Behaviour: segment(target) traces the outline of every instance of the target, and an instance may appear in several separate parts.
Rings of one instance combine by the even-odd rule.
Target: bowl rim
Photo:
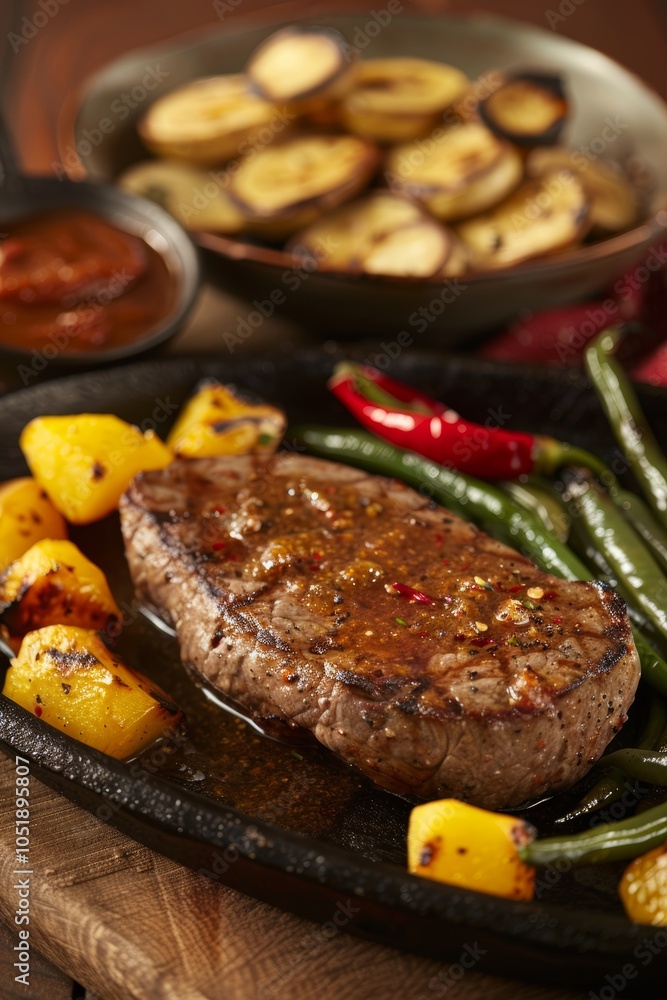
[[[667,200],[630,229],[586,245],[553,252],[531,260],[479,272],[469,272],[459,276],[378,275],[317,266],[311,273],[337,281],[361,281],[374,285],[417,286],[439,288],[461,278],[468,286],[483,287],[501,280],[538,278],[559,268],[570,271],[602,259],[611,261],[617,256],[651,246],[667,234]],[[87,94],[98,89],[110,71],[123,63],[129,56],[143,54],[164,55],[192,49],[214,37],[240,36],[259,29],[278,29],[294,24],[316,23],[334,27],[360,11],[328,9],[291,18],[286,16],[285,5],[281,4],[274,13],[270,7],[247,15],[231,26],[221,25],[214,30],[198,27],[177,34],[153,45],[141,46],[125,52],[86,78],[67,104],[59,124],[57,139],[59,152],[63,156],[69,135],[75,135]],[[279,269],[303,270],[304,258],[282,249],[259,245],[209,230],[190,230],[189,234],[196,245],[225,259]],[[411,11],[404,18],[412,22],[453,22],[470,25],[473,29],[489,27],[551,39],[554,35],[539,26],[519,19],[482,11],[466,13]],[[598,49],[568,37],[561,37],[558,42],[569,49],[576,49],[593,56],[601,64],[624,73],[661,105],[666,117],[665,132],[667,136],[667,100],[636,73]],[[89,172],[81,165],[82,174],[75,169],[75,175],[92,179],[98,176],[94,170]],[[115,184],[115,177],[105,177],[108,183]]]

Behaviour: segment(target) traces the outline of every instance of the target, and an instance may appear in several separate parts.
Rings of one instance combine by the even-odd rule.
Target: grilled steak
[[[277,718],[312,731],[321,742],[386,788],[425,797],[454,795],[490,808],[506,807],[568,786],[585,773],[624,722],[638,682],[639,665],[622,599],[601,584],[568,583],[540,571],[527,559],[399,483],[342,465],[283,453],[264,464],[247,457],[177,461],[167,469],[138,475],[120,504],[128,562],[138,593],[177,631],[183,661],[217,689],[260,716]]]

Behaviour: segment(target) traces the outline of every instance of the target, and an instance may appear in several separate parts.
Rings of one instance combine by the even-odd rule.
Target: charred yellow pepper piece
[[[24,638],[20,651],[7,672],[3,694],[57,729],[88,745],[119,759],[131,758],[179,724],[183,716],[175,704],[158,688],[142,675],[126,666],[108,650],[97,632],[69,626],[56,625],[33,631]]]
[[[620,895],[628,918],[637,923],[658,926],[667,926],[667,842],[662,845],[633,860],[623,874],[619,887]]]
[[[151,431],[144,432],[113,415],[101,414],[81,414],[69,416],[47,416],[35,418],[24,429],[19,443],[35,478],[49,496],[56,508],[72,523],[83,524],[98,520],[115,510],[121,495],[137,472],[167,467],[173,457],[167,446]]]
[[[229,387],[216,382],[205,382],[199,386],[195,394],[184,406],[167,440],[176,455],[187,458],[256,453],[273,453],[280,443],[286,426],[285,416],[280,410],[269,405],[249,403],[238,395]]]
[[[111,593],[104,573],[81,553],[71,541],[46,539],[38,542],[10,565],[0,577],[0,620],[14,650],[18,651],[21,637],[31,631],[48,625],[65,624],[101,630],[114,626],[120,621],[120,611]]]
[[[43,538],[67,539],[67,528],[63,518],[53,505],[43,489],[36,480],[29,477],[23,477],[6,482],[0,486],[0,572],[30,548],[34,543]]]
[[[418,805],[411,812],[408,834],[408,865],[410,872],[431,879],[469,889],[517,900],[533,899],[535,870],[520,859],[518,849],[533,839],[533,829],[520,819],[484,810],[453,799],[447,799]]]

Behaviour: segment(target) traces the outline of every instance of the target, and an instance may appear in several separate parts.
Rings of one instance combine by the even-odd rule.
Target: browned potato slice
[[[354,133],[382,143],[405,142],[425,134],[436,124],[438,117],[468,88],[468,78],[459,70],[446,64],[422,59],[408,58],[387,58],[360,62],[354,87],[342,104],[342,119],[345,126]]]
[[[268,101],[288,104],[292,110],[302,113],[313,111],[331,102],[340,100],[352,85],[356,70],[356,58],[341,33],[333,29],[303,26],[292,26],[274,33],[253,53],[247,66],[247,74],[257,92]]]
[[[230,184],[230,194],[253,230],[270,239],[288,235],[353,197],[369,182],[378,165],[379,155],[374,145],[357,137],[334,135],[314,135],[298,137],[270,147],[241,163]]]
[[[617,165],[600,160],[591,161],[579,153],[562,148],[535,149],[529,156],[526,166],[529,176],[537,177],[554,170],[570,170],[578,176],[590,201],[590,216],[594,229],[601,235],[629,229],[638,221],[639,208],[637,195],[629,180]]]
[[[174,216],[184,227],[193,231],[212,231],[230,235],[238,233],[245,224],[245,220],[224,189],[217,183],[209,172],[177,161],[167,160],[147,160],[133,165],[119,177],[118,185],[125,190],[145,197],[158,203]]]
[[[469,268],[469,252],[466,246],[452,230],[451,232],[451,249],[447,260],[443,268],[440,273],[440,277],[456,277],[465,274]]]
[[[502,137],[522,146],[551,145],[557,141],[569,114],[569,105],[564,89],[562,80],[558,75],[547,73],[524,73],[511,76],[479,105],[479,116],[491,130]]]
[[[576,245],[590,228],[587,198],[580,180],[568,171],[554,171],[539,179],[526,182],[512,195],[493,210],[460,224],[458,228],[459,235],[470,251],[471,265],[480,269],[490,269],[513,265],[532,258]]]
[[[150,108],[139,124],[138,131],[145,145],[159,156],[170,157],[197,164],[217,163],[235,157],[261,132],[266,132],[277,115],[276,109],[252,91],[244,73],[198,79],[175,89],[157,100]],[[281,122],[278,131],[284,131],[285,123]]]
[[[445,267],[455,241],[453,235],[408,198],[383,191],[378,191],[322,219],[294,237],[288,247],[291,251],[316,259],[321,269],[340,270],[399,276],[409,275],[427,277],[437,274]]]
[[[497,137],[481,123],[471,121],[451,126],[437,138],[396,147],[388,156],[386,177],[392,190],[402,191],[420,200],[437,219],[448,221],[463,218],[491,207],[508,195],[520,182],[523,171],[521,156],[511,145]]]
[[[435,220],[425,218],[381,237],[367,254],[363,263],[363,271],[374,274],[426,277],[434,275],[444,267],[450,251],[450,240],[447,233]]]

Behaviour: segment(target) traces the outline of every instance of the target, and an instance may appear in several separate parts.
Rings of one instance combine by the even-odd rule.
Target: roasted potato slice
[[[173,158],[196,164],[214,164],[236,157],[261,133],[270,132],[271,123],[276,121],[277,110],[252,91],[247,77],[243,73],[197,79],[181,86],[161,97],[152,104],[138,126],[139,135],[147,147],[159,156]],[[286,123],[281,118],[279,132],[284,130]]]
[[[47,625],[64,624],[100,630],[115,629],[120,620],[120,611],[112,595],[104,573],[83,555],[71,541],[46,539],[38,542],[8,567],[0,576],[0,622],[12,648],[17,651],[23,636],[29,632]]]
[[[20,651],[7,672],[3,694],[53,727],[92,747],[119,759],[135,756],[158,739],[179,726],[183,714],[165,693],[145,677],[122,663],[119,658],[110,652],[97,632],[63,625],[54,625],[31,632],[24,638]]]
[[[424,212],[420,206],[409,199],[386,191],[378,191],[327,216],[295,236],[288,247],[291,251],[315,260],[322,269],[350,271],[389,275],[433,276],[445,268],[455,242],[452,234]]]
[[[230,193],[253,230],[269,238],[278,238],[288,235],[353,197],[369,182],[380,160],[377,149],[373,144],[354,136],[334,135],[312,135],[298,137],[270,147],[241,163],[231,182]]]
[[[667,926],[667,843],[658,847],[633,860],[623,874],[619,887],[620,894],[628,919],[636,923],[657,926]]]
[[[342,103],[341,114],[343,123],[347,129],[357,135],[383,143],[405,142],[419,137],[431,130],[443,112],[466,91],[469,81],[462,71],[443,63],[415,58],[384,58],[360,62],[353,88]]]
[[[63,517],[55,508],[43,488],[34,478],[23,477],[3,483],[0,487],[0,572],[22,555],[36,542],[43,538],[67,539],[67,528]]]
[[[462,223],[458,227],[459,235],[468,248],[472,267],[485,270],[512,265],[578,244],[590,227],[588,201],[580,180],[569,171],[554,171],[537,180],[527,181],[508,199],[491,211]]]
[[[524,821],[508,815],[490,812],[453,799],[428,802],[415,808],[411,811],[407,838],[409,871],[420,876],[460,887],[516,900],[531,900],[534,894],[534,869],[521,860],[518,849],[534,839],[534,830]]]
[[[469,253],[467,248],[454,232],[450,230],[452,243],[450,253],[444,267],[440,273],[440,277],[455,277],[463,275],[469,270]]]
[[[115,510],[121,495],[137,472],[167,467],[173,457],[167,446],[150,429],[145,433],[115,416],[106,414],[81,414],[68,416],[47,416],[34,418],[24,429],[20,439],[21,449],[36,480],[47,493],[57,510],[73,523],[82,524],[98,520]]]
[[[356,57],[342,34],[334,29],[294,24],[273,34],[254,51],[246,67],[247,74],[255,90],[267,101],[286,104],[290,110],[300,114],[315,112],[342,98],[352,86],[356,73]]]
[[[119,177],[118,183],[121,188],[131,193],[145,197],[159,204],[171,214],[186,228],[193,231],[207,231],[233,235],[241,231],[245,224],[245,220],[230,198],[226,190],[216,180],[214,174],[178,161],[164,160],[147,160],[133,165]]]
[[[242,397],[234,387],[226,386],[214,381],[205,381],[198,386],[194,395],[184,406],[168,438],[168,444],[179,457],[194,458],[220,455],[269,454],[276,450],[282,439],[286,425],[285,415],[278,409],[269,405],[253,403]]]
[[[434,216],[443,221],[457,220],[492,207],[509,194],[520,182],[523,172],[521,156],[511,145],[495,136],[481,123],[471,121],[450,126],[436,138],[397,147],[388,155],[385,176],[392,190],[404,192],[421,201]]]
[[[629,180],[620,167],[599,159],[593,161],[585,157],[581,153],[563,148],[543,148],[532,151],[525,166],[530,177],[538,177],[555,170],[570,170],[580,179],[590,203],[590,216],[594,231],[602,236],[628,229],[638,222],[639,207],[637,194]]]
[[[479,105],[479,117],[494,133],[520,146],[552,145],[557,142],[569,115],[569,104],[561,77],[552,73],[531,72],[511,75]]]

